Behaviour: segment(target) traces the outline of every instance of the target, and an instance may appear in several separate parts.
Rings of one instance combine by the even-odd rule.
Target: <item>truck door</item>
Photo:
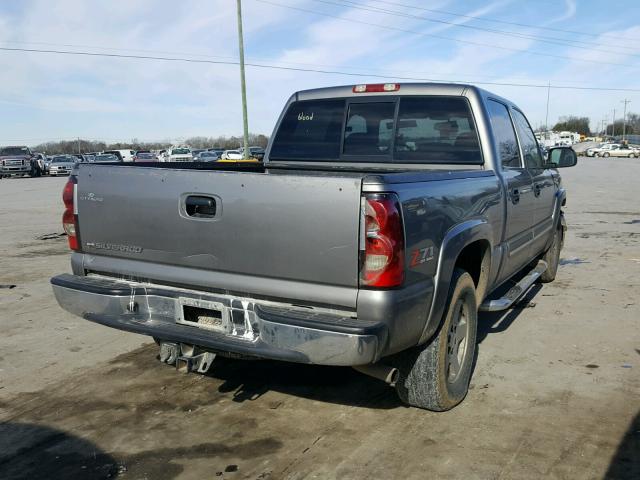
[[[533,235],[534,213],[534,204],[533,181],[529,172],[524,166],[515,131],[507,106],[495,100],[488,100],[487,105],[499,160],[501,164],[503,181],[507,192],[506,205],[506,216],[504,240],[504,255],[498,277],[499,282],[511,276],[530,261],[530,252]]]
[[[525,167],[532,177],[534,198],[534,219],[532,249],[530,253],[531,259],[543,252],[553,232],[553,215],[555,204],[556,187],[552,171],[544,168],[544,161],[532,130],[525,116],[518,109],[513,109],[512,113],[524,160]]]

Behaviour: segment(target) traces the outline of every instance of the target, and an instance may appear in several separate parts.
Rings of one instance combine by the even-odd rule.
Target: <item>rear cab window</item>
[[[378,98],[369,97],[366,101],[350,99],[330,99],[293,102],[283,117],[275,136],[270,155],[270,160],[387,163],[401,163],[483,164],[483,160],[474,119],[467,99],[459,96],[413,96],[399,97],[386,96]]]

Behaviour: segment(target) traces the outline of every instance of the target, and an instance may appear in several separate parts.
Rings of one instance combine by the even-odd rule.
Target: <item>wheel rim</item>
[[[468,311],[466,303],[461,299],[456,305],[450,328],[449,329],[447,340],[447,379],[450,384],[456,381],[465,362],[468,350],[468,342],[467,342],[469,330]]]

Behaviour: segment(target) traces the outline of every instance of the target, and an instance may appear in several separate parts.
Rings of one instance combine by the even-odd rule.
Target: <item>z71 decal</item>
[[[434,257],[434,246],[431,246],[420,249],[413,250],[411,254],[411,258],[410,267],[414,267],[424,263],[433,259]]]

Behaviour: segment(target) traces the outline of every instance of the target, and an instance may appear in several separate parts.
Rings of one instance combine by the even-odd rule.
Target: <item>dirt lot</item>
[[[437,414],[404,407],[387,385],[346,369],[220,359],[207,376],[183,375],[155,360],[156,348],[146,338],[111,330],[68,315],[56,305],[48,285],[50,275],[69,270],[65,238],[46,235],[60,232],[62,178],[0,180],[0,286],[0,302],[0,478],[246,479],[487,478],[640,479],[640,209],[637,181],[640,176],[640,161],[627,159],[581,159],[578,167],[563,172],[569,195],[567,214],[570,229],[558,278],[553,284],[535,288],[527,297],[532,303],[501,315],[482,315],[478,359],[468,398],[453,411]]]

